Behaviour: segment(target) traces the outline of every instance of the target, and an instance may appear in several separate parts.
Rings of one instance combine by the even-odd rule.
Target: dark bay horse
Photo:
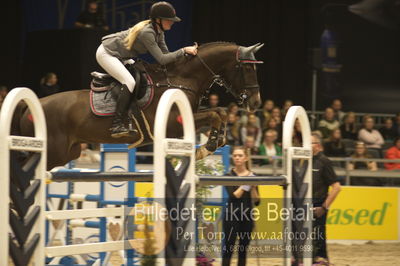
[[[227,119],[226,113],[221,109],[210,109],[199,111],[199,104],[202,97],[209,87],[215,83],[228,89],[243,106],[249,110],[255,110],[261,103],[255,63],[260,62],[255,60],[254,53],[263,45],[257,44],[247,48],[231,43],[216,42],[205,44],[199,47],[197,56],[189,56],[166,66],[168,79],[159,66],[154,66],[147,69],[154,82],[164,83],[168,82],[172,84],[181,85],[191,104],[193,110],[196,127],[211,126],[211,131],[209,141],[197,150],[196,155],[197,159],[203,158],[215,151],[217,147],[223,145],[222,136]],[[79,157],[81,152],[80,143],[137,143],[139,136],[125,137],[116,139],[111,137],[109,129],[113,117],[98,117],[92,113],[89,101],[89,90],[80,90],[59,93],[40,99],[46,116],[48,136],[48,169],[64,165],[68,162]],[[159,99],[163,93],[169,87],[156,87],[152,102],[144,111],[152,133],[155,114]],[[19,134],[28,136],[33,134],[33,125],[28,110],[21,108],[17,124]],[[179,114],[177,108],[170,113],[167,133],[168,137],[180,137],[182,133],[182,127],[177,118]],[[145,141],[139,145],[148,144],[152,141]]]

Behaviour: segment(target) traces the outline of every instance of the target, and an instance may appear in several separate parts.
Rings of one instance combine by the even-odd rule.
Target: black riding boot
[[[129,129],[126,128],[123,122],[125,117],[126,117],[129,106],[131,102],[131,93],[126,85],[122,85],[121,90],[121,91],[118,97],[115,116],[112,122],[112,125],[110,129],[112,138],[117,138],[125,136],[129,136]]]

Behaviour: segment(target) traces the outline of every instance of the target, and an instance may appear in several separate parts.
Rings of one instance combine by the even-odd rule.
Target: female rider
[[[150,53],[160,65],[164,65],[175,61],[182,57],[185,53],[193,55],[197,55],[197,45],[186,47],[170,53],[165,42],[164,31],[170,30],[174,22],[178,22],[182,20],[177,17],[174,7],[168,2],[158,2],[153,4],[150,10],[150,19],[142,21],[127,30],[108,35],[102,38],[102,43],[98,48],[96,54],[97,61],[104,70],[122,84],[121,91],[117,100],[116,114],[113,120],[111,128],[111,136],[115,138],[129,135],[129,130],[124,126],[123,119],[127,112],[130,102],[132,93],[135,87],[135,80],[123,63],[132,62],[131,58],[136,58],[139,54]]]

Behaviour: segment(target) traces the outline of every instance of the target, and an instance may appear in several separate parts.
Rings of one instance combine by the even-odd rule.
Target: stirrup
[[[119,138],[125,136],[129,136],[130,131],[123,125],[117,125],[117,126],[110,128],[112,138]]]

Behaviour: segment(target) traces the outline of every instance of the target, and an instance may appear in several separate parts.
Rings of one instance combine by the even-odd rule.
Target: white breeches
[[[132,93],[135,87],[136,82],[134,78],[119,59],[109,54],[105,49],[102,44],[98,48],[96,54],[96,59],[99,64],[106,72],[117,80],[122,84],[126,84],[130,92]]]

